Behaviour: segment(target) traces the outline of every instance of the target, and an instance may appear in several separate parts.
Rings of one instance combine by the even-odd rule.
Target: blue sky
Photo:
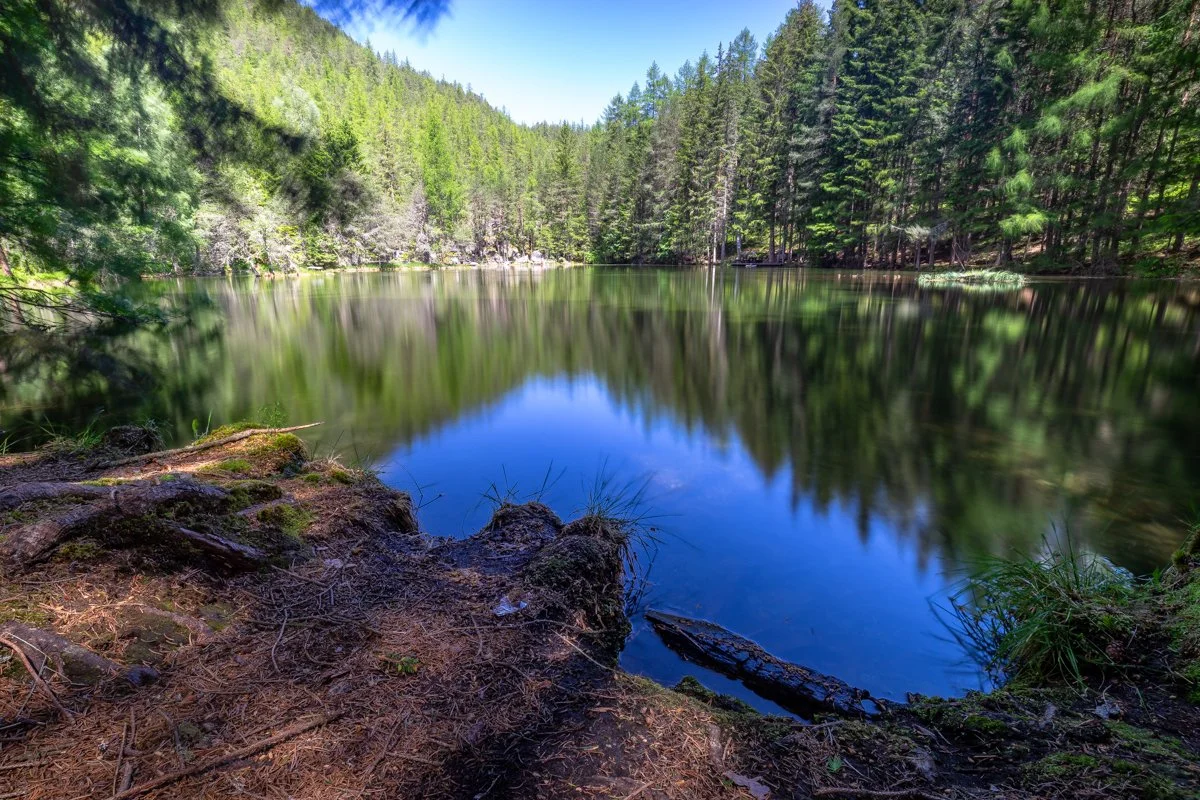
[[[594,122],[615,93],[625,93],[655,60],[668,75],[706,49],[715,54],[718,43],[730,41],[742,28],[749,28],[759,42],[776,29],[796,0],[592,0],[453,0],[450,16],[442,18],[432,32],[421,35],[402,22],[378,17],[358,20],[347,28],[360,41],[367,39],[376,50],[394,50],[400,58],[436,77],[470,85],[496,107],[503,107],[519,122],[557,121]]]

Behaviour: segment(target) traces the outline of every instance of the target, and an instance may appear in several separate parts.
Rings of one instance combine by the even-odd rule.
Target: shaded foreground
[[[501,505],[483,530],[463,541],[421,535],[410,498],[332,460],[313,461],[293,433],[233,427],[180,451],[153,452],[156,436],[140,429],[116,429],[95,447],[57,447],[0,460],[0,668],[0,798],[446,797],[779,798],[834,797],[1195,797],[1200,786],[1200,723],[1178,668],[1189,652],[1147,646],[1142,665],[1088,691],[1023,688],[954,700],[916,698],[869,721],[833,714],[807,722],[762,716],[689,680],[671,691],[615,668],[625,634],[624,567],[632,530],[621,521],[590,515],[566,524],[541,504]],[[1172,597],[1195,601],[1194,553],[1183,552],[1173,572]],[[1200,625],[1195,604],[1163,609],[1163,623]]]

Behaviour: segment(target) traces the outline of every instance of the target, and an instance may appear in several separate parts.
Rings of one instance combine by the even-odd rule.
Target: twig
[[[271,569],[317,586],[324,591],[330,587],[326,584],[298,573],[292,570],[273,565],[269,565]]]
[[[870,798],[877,800],[945,800],[917,789],[883,791],[849,787],[828,787],[814,790],[812,794],[816,797],[847,797]]]
[[[308,429],[321,425],[321,422],[282,428],[258,428],[242,431],[220,439],[176,449],[166,450],[109,461],[99,466],[110,468],[167,457],[187,455],[234,443],[256,435],[285,433]]]
[[[603,665],[564,635],[556,632],[556,635],[571,647],[595,665],[608,672],[612,672],[613,668]]]
[[[45,680],[40,676],[40,671],[35,669],[28,657],[23,650],[13,639],[6,635],[0,635],[0,643],[10,649],[22,663],[27,672],[31,675],[35,684],[51,701],[63,717],[69,721],[74,721],[74,715],[64,706]]]
[[[134,769],[134,765],[132,761],[126,761],[123,768],[121,779],[119,787],[119,791],[123,792],[128,790],[132,784]]]
[[[111,790],[114,795],[121,790],[120,782],[122,767],[128,732],[128,723],[123,723],[121,738],[114,770],[113,778],[111,784]]]
[[[344,716],[347,712],[341,711],[330,714],[323,714],[306,721],[291,726],[268,738],[218,757],[154,779],[144,784],[117,793],[109,800],[124,800],[141,795],[191,776],[202,773],[219,766],[251,756],[270,748],[298,735],[330,723]]]
[[[626,796],[625,800],[633,800],[653,785],[649,781],[641,785],[631,793]]]
[[[278,646],[282,640],[285,633],[288,621],[288,611],[285,609],[281,626],[277,637],[271,648],[270,656],[274,669],[278,674],[279,668],[275,654]]]

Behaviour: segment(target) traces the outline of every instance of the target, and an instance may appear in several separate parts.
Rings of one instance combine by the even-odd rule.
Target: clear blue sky
[[[347,28],[360,41],[367,39],[377,51],[394,50],[399,58],[436,77],[469,85],[496,107],[503,107],[518,122],[556,121],[595,122],[613,95],[626,92],[635,81],[640,81],[653,61],[671,76],[687,60],[694,61],[704,49],[715,55],[719,43],[729,41],[743,28],[748,28],[760,43],[779,25],[796,0],[561,0],[453,0],[450,15],[442,18],[431,32],[420,34],[402,22],[381,17],[359,19]]]

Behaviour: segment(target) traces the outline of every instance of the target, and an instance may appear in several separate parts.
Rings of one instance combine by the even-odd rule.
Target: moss
[[[1187,569],[1193,561],[1200,557],[1200,525],[1195,525],[1192,529],[1190,534],[1182,546],[1173,554],[1172,563],[1178,568],[1183,569]]]
[[[127,479],[117,478],[101,478],[97,479],[80,481],[81,485],[105,487],[119,486],[131,482]]]
[[[237,458],[224,460],[218,463],[206,466],[199,471],[207,473],[219,472],[242,473],[250,472],[253,468],[251,462],[245,459]]]
[[[218,633],[228,627],[234,614],[234,609],[232,605],[225,603],[213,603],[200,607],[199,612],[200,617],[207,626]]]
[[[121,637],[131,640],[124,650],[123,658],[126,662],[155,665],[161,664],[167,654],[188,643],[190,637],[187,629],[164,615],[147,612],[140,612],[129,615],[122,627]]]
[[[963,718],[962,727],[973,732],[988,736],[1003,736],[1009,732],[1009,727],[1002,721],[979,714],[972,714]]]
[[[98,542],[89,538],[80,538],[65,543],[59,546],[52,557],[57,561],[76,562],[87,562],[96,560],[106,553],[106,549]]]
[[[730,712],[757,715],[756,711],[748,704],[734,697],[717,693],[704,686],[693,676],[684,676],[674,688],[674,691],[694,699],[710,707]]]
[[[290,433],[273,435],[265,442],[255,447],[252,452],[257,453],[305,453],[305,446],[302,440],[294,434]]]
[[[911,710],[917,718],[950,734],[985,740],[993,740],[1007,737],[1013,733],[1013,726],[1031,715],[1024,710],[1024,704],[1012,693],[1002,690],[993,695],[971,692],[962,698],[951,700],[924,697],[918,698],[911,704]]]
[[[195,444],[205,444],[210,442],[219,440],[243,431],[262,427],[259,423],[252,421],[242,421],[235,423],[229,424],[218,427],[207,434],[195,440]]]
[[[311,472],[301,476],[302,480],[307,483],[316,485],[321,483],[322,477],[319,473]]]
[[[1187,684],[1187,692],[1186,696],[1189,702],[1200,705],[1200,660],[1196,660],[1186,665],[1181,673]]]
[[[1162,735],[1124,722],[1110,720],[1105,723],[1106,728],[1112,735],[1116,743],[1126,750],[1144,757],[1166,761],[1183,760],[1189,764],[1196,758],[1180,740],[1174,737]]]
[[[289,536],[299,538],[313,521],[312,513],[298,506],[286,504],[280,504],[261,509],[258,513],[257,518],[261,523]]]
[[[1164,605],[1173,611],[1172,621],[1169,627],[1173,650],[1180,662],[1176,667],[1176,672],[1181,675],[1186,686],[1186,694],[1190,702],[1200,704],[1200,579],[1193,570],[1188,575],[1189,580],[1166,593]]]
[[[335,467],[329,470],[329,477],[336,482],[347,485],[352,484],[356,482],[355,478],[349,471]]]
[[[230,494],[232,510],[240,510],[263,503],[274,501],[283,498],[283,491],[276,485],[267,481],[249,479],[232,482],[222,487]]]
[[[292,433],[286,433],[265,437],[265,441],[260,441],[249,450],[249,455],[258,459],[269,461],[271,469],[286,474],[298,474],[307,463],[308,459],[307,449],[303,441]]]
[[[1025,770],[1030,777],[1039,780],[1056,780],[1066,778],[1076,777],[1090,770],[1098,769],[1101,765],[1100,760],[1093,756],[1078,753],[1058,752],[1049,755],[1026,766]]]
[[[380,656],[380,661],[385,671],[404,676],[413,676],[421,669],[422,664],[420,660],[413,656],[406,656],[393,652],[389,652]]]
[[[568,615],[582,611],[591,627],[603,633],[601,643],[614,659],[630,628],[624,609],[621,547],[616,542],[579,535],[563,535],[543,547],[523,570],[523,577],[527,585],[545,597],[549,605]]]
[[[16,596],[8,599],[0,604],[0,623],[12,621],[21,622],[36,627],[45,627],[50,621],[50,615],[43,610],[34,598],[29,596]]]

